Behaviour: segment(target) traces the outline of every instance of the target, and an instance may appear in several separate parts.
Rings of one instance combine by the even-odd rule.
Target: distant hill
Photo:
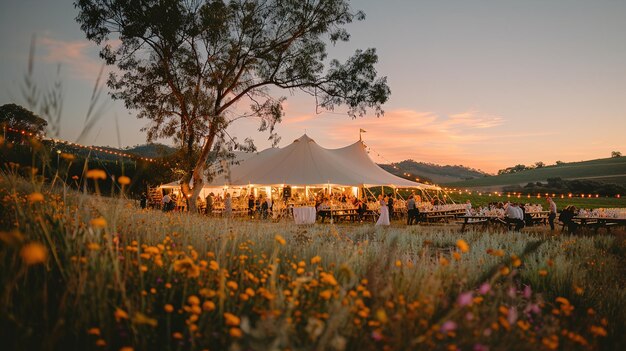
[[[439,184],[443,183],[447,183],[469,179],[482,178],[489,175],[481,171],[460,165],[447,165],[443,166],[429,163],[419,162],[412,160],[406,160],[393,165],[385,164],[378,165],[387,171],[398,176],[406,178],[403,173],[408,173],[413,175],[420,179]],[[393,167],[397,165],[397,169]]]
[[[171,154],[175,152],[176,148],[167,145],[155,143],[150,143],[131,147],[120,150],[120,151],[144,157],[154,158],[163,157]]]
[[[516,173],[492,176],[457,182],[446,182],[446,186],[469,188],[478,188],[486,190],[501,190],[503,186],[521,185],[525,185],[530,182],[536,182],[547,181],[548,178],[559,178],[571,180],[576,179],[581,180],[583,179],[606,183],[612,183],[626,185],[626,157],[617,157],[613,158],[599,159],[587,161],[567,163],[528,170],[521,171]]]

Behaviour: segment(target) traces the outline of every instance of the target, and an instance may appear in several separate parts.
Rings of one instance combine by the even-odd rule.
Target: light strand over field
[[[152,158],[144,157],[121,152],[109,150],[99,147],[82,145],[80,144],[64,140],[63,139],[51,138],[35,133],[30,132],[25,130],[21,130],[9,127],[5,127],[6,130],[12,132],[26,136],[37,137],[43,140],[49,140],[55,143],[59,143],[79,148],[86,149],[108,154],[127,158],[140,160],[148,162],[157,162],[157,160]]]
[[[384,160],[394,169],[399,171],[401,169],[396,165],[399,163],[396,163],[392,162],[383,156],[375,150],[363,142],[363,144],[368,152],[368,153],[371,151]],[[420,178],[413,174],[407,172],[403,172],[403,175],[411,179],[415,179],[415,181],[420,181]],[[424,181],[421,182],[428,185],[431,183]]]
[[[587,198],[587,199],[604,197],[605,198],[621,198],[621,195],[619,194],[608,196],[601,196],[598,194],[586,194],[582,193],[578,194],[574,193],[538,193],[535,195],[529,193],[515,192],[483,192],[474,190],[455,188],[444,187],[443,189],[453,194],[463,195],[461,194],[484,196],[489,196],[513,198],[540,198],[549,196],[553,198],[562,198],[560,199],[569,198]]]

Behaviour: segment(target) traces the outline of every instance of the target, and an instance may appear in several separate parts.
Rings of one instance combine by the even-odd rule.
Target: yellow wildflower
[[[33,192],[27,196],[29,203],[33,203],[40,202],[44,201],[44,197],[42,193],[38,192]]]
[[[330,299],[332,295],[332,290],[331,292],[330,288],[319,293],[319,295],[322,299],[327,300],[329,300]]]
[[[86,177],[88,178],[96,180],[99,179],[106,179],[106,173],[104,170],[98,169],[87,170]]]
[[[226,284],[227,287],[232,290],[237,290],[238,288],[238,284],[236,282],[232,281],[228,281]]]
[[[125,176],[121,176],[118,178],[118,182],[122,185],[126,185],[130,184],[131,180],[129,177]]]
[[[199,267],[195,264],[191,258],[187,257],[175,261],[173,267],[174,271],[186,274],[188,278],[195,278],[199,277],[200,273]]]
[[[554,300],[557,302],[564,305],[568,305],[570,304],[569,300],[565,299],[567,298],[562,297],[558,297]]]
[[[102,228],[106,227],[107,223],[107,221],[102,217],[97,217],[99,218],[94,218],[90,220],[90,225],[95,228]]]
[[[275,238],[275,239],[280,245],[284,245],[286,244],[286,240],[280,235],[276,235]]]
[[[469,246],[465,240],[461,239],[459,239],[456,243],[457,247],[461,250],[461,252],[465,253],[469,251]]]
[[[45,246],[37,242],[33,242],[28,244],[24,245],[20,251],[20,255],[25,264],[29,265],[33,265],[45,262],[47,258],[47,250]]]
[[[600,336],[604,337],[607,336],[607,332],[606,329],[600,326],[598,326],[592,325],[590,328],[591,333],[596,336]]]
[[[334,276],[330,273],[321,272],[320,275],[320,280],[323,282],[328,284],[332,286],[336,286],[338,284]]]
[[[215,303],[209,300],[206,300],[202,305],[202,309],[205,311],[209,312],[215,310],[216,306]]]
[[[321,262],[322,258],[319,256],[315,256],[310,260],[311,264],[316,264]]]
[[[243,334],[241,330],[242,329],[236,328],[230,328],[229,333],[230,336],[236,338],[241,338]]]
[[[116,308],[114,315],[115,318],[118,322],[123,319],[127,319],[129,318],[127,313],[123,310],[119,308]]]
[[[187,301],[189,305],[198,305],[200,304],[200,300],[196,295],[192,295],[188,297]]]
[[[88,243],[87,245],[87,249],[91,251],[96,251],[100,250],[101,247],[100,246],[98,243]]]
[[[239,326],[241,321],[239,317],[238,317],[233,314],[227,312],[222,316],[224,316],[226,324],[226,325],[231,326]]]

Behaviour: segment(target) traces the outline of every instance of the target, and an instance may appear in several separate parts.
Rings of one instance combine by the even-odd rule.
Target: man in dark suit
[[[394,218],[394,198],[391,196],[394,195],[390,193],[389,195],[388,193],[388,200],[389,216],[390,220]]]

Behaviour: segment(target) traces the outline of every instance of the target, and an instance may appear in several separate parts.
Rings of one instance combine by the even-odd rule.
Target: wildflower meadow
[[[5,168],[0,179],[1,214],[0,253],[2,289],[0,295],[0,332],[3,349],[166,350],[623,350],[625,339],[626,296],[624,259],[625,245],[622,233],[572,236],[541,231],[528,233],[471,231],[460,234],[458,226],[405,226],[399,222],[386,229],[363,224],[296,226],[288,221],[275,222],[258,220],[211,218],[201,215],[144,210],[122,196],[104,197],[20,177],[15,169]],[[90,182],[100,181],[98,172],[92,172]]]

